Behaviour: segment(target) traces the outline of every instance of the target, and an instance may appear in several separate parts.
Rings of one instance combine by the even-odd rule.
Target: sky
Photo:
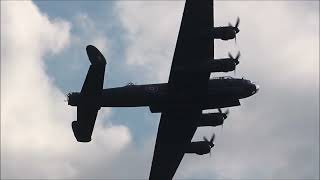
[[[185,1],[10,1],[1,1],[1,179],[15,178],[44,179],[84,179],[88,178],[103,179],[147,179],[149,175],[160,114],[151,114],[148,107],[134,108],[103,108],[99,111],[91,143],[77,143],[71,129],[71,122],[76,119],[76,108],[67,105],[65,96],[68,92],[80,90],[90,64],[84,48],[89,44],[97,46],[107,59],[107,63],[104,84],[105,88],[124,86],[130,81],[138,84],[167,82]],[[214,1],[214,26],[223,26],[236,21],[238,15],[241,20],[237,42],[214,40],[214,58],[224,58],[230,52],[234,54],[241,50],[240,63],[237,68],[236,76],[248,78],[261,86],[259,92],[251,97],[241,100],[241,106],[230,108],[230,114],[223,127],[209,128],[198,128],[193,140],[199,140],[216,132],[216,142],[211,157],[186,154],[176,173],[175,178],[184,179],[319,179],[319,1]],[[212,76],[235,75],[231,72],[214,74]]]

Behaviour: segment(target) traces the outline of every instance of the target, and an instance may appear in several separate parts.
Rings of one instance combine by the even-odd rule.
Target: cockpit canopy
[[[252,83],[251,81],[246,79],[243,77],[241,79],[239,78],[235,78],[231,76],[223,76],[219,77],[213,77],[209,79],[212,80],[231,80],[229,81],[238,80],[242,80],[244,82],[249,84]]]
[[[129,83],[125,85],[125,87],[129,86],[133,86],[136,85],[132,82],[129,82]]]
[[[236,79],[230,76],[222,76],[220,77],[213,77],[209,79]]]

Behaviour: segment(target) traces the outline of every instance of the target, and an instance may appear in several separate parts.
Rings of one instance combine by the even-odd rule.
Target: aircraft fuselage
[[[196,94],[188,93],[188,89],[195,87],[187,87],[180,92],[178,96],[172,97],[169,98],[170,94],[167,83],[139,85],[129,85],[122,87],[103,89],[101,95],[94,97],[81,97],[80,93],[73,100],[71,97],[69,104],[75,106],[79,104],[81,100],[85,98],[87,103],[90,98],[99,107],[136,107],[149,106],[152,113],[153,112],[159,112],[163,111],[163,108],[187,107],[195,104],[199,105],[204,109],[211,109],[235,106],[239,106],[239,99],[248,97],[256,93],[259,88],[249,80],[229,78],[222,77],[208,80],[208,89],[207,94]]]

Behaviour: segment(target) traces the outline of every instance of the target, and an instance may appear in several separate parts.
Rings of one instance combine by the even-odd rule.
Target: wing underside
[[[169,84],[169,96],[173,103],[180,103],[175,101],[176,97],[184,93],[191,93],[205,97],[208,87],[208,81],[210,76],[210,72],[200,72],[196,73],[187,70],[181,71],[184,67],[190,67],[191,64],[204,63],[213,58],[213,39],[209,38],[209,33],[213,25],[213,0],[186,0],[186,1],[175,51],[172,63],[168,86]],[[199,120],[202,113],[201,105],[193,103],[190,107],[173,109],[172,108],[162,113],[159,126],[150,175],[150,179],[161,179],[163,180],[172,179],[185,153],[185,146],[191,143],[192,138],[197,128],[197,120]],[[197,68],[195,65],[191,67]]]
[[[171,112],[167,112],[162,113],[158,131],[151,171],[150,174],[150,179],[162,179],[166,180],[168,179],[172,179],[185,153],[185,146],[189,144],[196,130],[197,126],[196,121],[193,121],[193,119],[199,118],[201,114],[201,110],[186,113],[185,111],[179,111]]]
[[[192,87],[201,88],[202,91],[207,89],[207,84],[210,74],[209,72],[200,72],[194,73],[194,70],[190,70],[186,69],[184,71],[178,70],[186,67],[197,68],[196,64],[206,63],[208,60],[213,58],[213,39],[209,38],[211,30],[213,26],[213,0],[186,0],[184,11],[177,42],[172,63],[169,80],[169,84],[172,89],[179,90],[186,87]]]

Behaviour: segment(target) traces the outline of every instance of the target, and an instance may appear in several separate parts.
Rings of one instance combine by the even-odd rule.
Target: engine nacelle
[[[233,27],[227,26],[223,27],[213,27],[212,32],[214,40],[215,39],[227,40],[234,39],[236,37],[236,33]]]
[[[91,109],[95,109],[100,110],[101,107],[100,102],[100,96],[83,96],[81,93],[77,92],[71,92],[73,93],[69,93],[67,96],[68,105],[73,106],[77,106],[82,105],[82,106],[84,105],[91,108]]]
[[[212,127],[218,126],[223,124],[225,119],[224,114],[218,113],[205,113],[207,114],[202,114],[202,115],[199,121],[198,122],[198,127],[207,126],[214,126]]]
[[[79,105],[80,101],[80,93],[76,92],[71,92],[73,93],[69,93],[67,96],[68,105],[75,106]]]
[[[227,72],[234,71],[237,65],[233,59],[229,58],[223,58],[225,59],[220,59],[210,60],[206,62],[202,63],[198,63],[177,68],[176,71],[184,71],[197,73],[198,72]]]
[[[185,153],[194,153],[200,155],[206,154],[210,153],[211,149],[214,145],[214,143],[212,147],[207,143],[209,142],[203,141],[197,141],[195,142],[191,142],[186,148]]]
[[[236,66],[235,62],[231,59],[229,58],[225,58],[227,59],[218,59],[211,61],[208,62],[206,67],[206,71],[213,72],[227,72],[234,71],[236,67]]]

